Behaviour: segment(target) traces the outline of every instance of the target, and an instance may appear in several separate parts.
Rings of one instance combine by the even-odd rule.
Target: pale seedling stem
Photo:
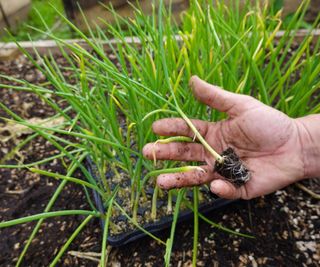
[[[152,200],[151,218],[153,220],[155,220],[157,215],[157,200],[159,188],[160,187],[156,186],[155,187]]]
[[[175,137],[171,137],[164,139],[158,139],[153,145],[152,154],[153,156],[154,166],[156,166],[156,145],[159,143],[163,144],[167,144],[173,142],[193,142],[194,140],[188,137],[182,136],[173,136]]]
[[[170,189],[168,192],[168,199],[167,210],[167,214],[172,214],[172,192]]]
[[[215,159],[221,164],[224,162],[224,158],[220,155],[209,145],[196,128],[191,121],[178,106],[177,109],[177,110],[182,117],[188,125],[195,135],[200,142]]]

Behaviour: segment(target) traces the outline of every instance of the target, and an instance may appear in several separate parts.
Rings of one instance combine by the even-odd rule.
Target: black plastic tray
[[[108,237],[108,244],[114,247],[118,247],[137,240],[141,238],[146,236],[146,234],[140,230],[135,230]],[[173,220],[173,215],[168,215],[163,217],[158,221],[151,224],[142,225],[143,228],[153,234],[161,231],[170,227]],[[234,202],[234,200],[229,200],[218,198],[208,203],[199,205],[199,213],[205,214]],[[87,167],[89,172],[96,181],[100,183],[100,178],[96,174],[96,167],[90,158],[87,158]],[[180,211],[178,219],[178,223],[183,222],[189,220],[193,218],[193,212],[190,210]],[[101,212],[101,213],[105,213],[105,210],[103,206],[102,200],[100,196],[97,192],[93,190],[93,195],[97,210]],[[100,222],[103,229],[104,227],[104,222],[101,218]]]

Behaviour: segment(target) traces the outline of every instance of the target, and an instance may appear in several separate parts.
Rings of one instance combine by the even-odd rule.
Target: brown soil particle
[[[212,227],[200,220],[198,266],[320,266],[320,201],[312,198],[295,186],[290,186],[273,194],[248,201],[238,201],[224,208],[207,215],[212,221],[240,232],[253,234],[254,239],[234,236]],[[27,170],[18,170],[0,169],[0,221],[8,220],[42,212],[58,185],[59,181],[31,173]],[[22,266],[48,266],[61,247],[85,218],[82,216],[66,216],[46,219],[26,255]],[[163,266],[164,261],[165,247],[148,237],[120,248],[107,248],[109,266]],[[99,257],[102,235],[99,220],[92,220],[76,238],[63,257],[58,266],[97,266]],[[0,266],[14,266],[35,224],[33,222],[0,230]],[[44,118],[52,115],[52,110],[46,106],[33,94],[0,88],[0,101],[26,118],[40,117]],[[172,255],[172,266],[190,266],[192,255],[193,231],[193,221],[178,225]],[[23,157],[15,156],[6,163],[15,164],[19,161],[28,163],[59,152],[42,138],[38,137],[21,149],[20,153]],[[52,210],[79,209],[90,209],[82,188],[69,182],[55,204]],[[21,78],[25,77],[35,83],[42,79],[23,57],[15,61],[6,63],[0,61],[0,72]],[[0,141],[0,159],[15,146],[14,140]],[[52,163],[43,165],[44,169],[65,173],[64,163],[58,160]],[[302,181],[304,185],[315,192],[320,193],[320,179]],[[164,241],[171,235],[168,229],[156,235]],[[25,134],[17,137],[18,141],[23,140],[31,134]],[[23,103],[37,104],[36,108],[23,105]],[[0,117],[5,113],[0,110]]]

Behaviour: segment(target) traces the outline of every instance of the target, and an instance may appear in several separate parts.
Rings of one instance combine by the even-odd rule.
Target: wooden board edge
[[[19,42],[20,46],[29,53],[34,54],[36,50],[41,56],[50,54],[55,55],[60,55],[61,53],[60,48],[54,40],[42,40],[38,41],[32,42],[29,41]],[[1,53],[7,54],[11,51],[16,54],[16,51],[20,49],[18,47],[15,42],[7,43],[0,43],[0,61],[1,59]],[[83,40],[79,39],[71,39],[63,41],[67,44],[77,44],[85,49],[90,50],[90,46]],[[309,30],[298,30],[294,36],[296,42],[300,42],[309,34]],[[111,46],[115,44],[120,40],[112,39],[106,43],[105,40],[102,44],[106,52],[112,51]],[[320,29],[311,31],[311,35],[313,38],[312,42],[316,43],[320,37]],[[137,37],[127,37],[125,42],[137,44],[139,45],[141,43]],[[275,37],[276,40],[278,40],[286,33],[283,31],[278,31]],[[181,40],[180,36],[176,36],[177,39]]]

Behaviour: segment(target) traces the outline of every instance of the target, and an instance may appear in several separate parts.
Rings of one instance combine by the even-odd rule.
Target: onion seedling
[[[56,215],[67,215],[60,213],[50,213],[66,183],[75,182],[83,185],[91,211],[84,211],[86,216],[102,217],[108,223],[109,233],[105,229],[101,250],[105,250],[106,238],[124,231],[140,230],[166,246],[165,263],[169,266],[177,221],[181,210],[194,210],[194,245],[193,263],[196,263],[198,238],[198,217],[233,234],[237,233],[215,224],[199,212],[199,207],[208,200],[199,188],[175,190],[168,192],[156,189],[154,179],[158,174],[202,170],[197,166],[184,166],[179,162],[159,161],[155,164],[143,158],[141,151],[146,143],[155,142],[157,138],[152,132],[152,121],[166,117],[182,117],[194,134],[195,138],[176,137],[158,140],[157,143],[176,142],[200,142],[216,161],[216,170],[239,185],[248,180],[249,174],[232,150],[227,150],[220,155],[210,146],[193,125],[191,119],[195,118],[213,122],[225,119],[226,115],[213,110],[196,101],[188,88],[191,76],[196,75],[230,91],[254,96],[266,104],[271,105],[293,117],[319,112],[320,62],[319,52],[320,40],[313,41],[311,30],[303,40],[293,48],[294,37],[308,7],[307,0],[303,3],[281,36],[281,12],[271,13],[267,6],[245,6],[241,11],[237,5],[227,7],[219,1],[215,7],[212,2],[192,0],[188,11],[183,14],[181,25],[175,24],[170,11],[165,9],[161,0],[158,14],[154,5],[151,17],[137,9],[133,19],[123,18],[114,12],[115,24],[104,23],[106,30],[98,26],[87,33],[80,30],[62,14],[57,11],[62,20],[86,43],[86,48],[66,41],[48,31],[37,30],[56,42],[65,63],[62,67],[52,55],[41,56],[36,50],[31,54],[19,47],[32,63],[47,78],[45,83],[36,85],[26,81],[0,75],[0,88],[31,92],[37,95],[56,113],[55,117],[64,117],[64,124],[50,127],[43,125],[33,125],[0,103],[0,107],[16,122],[29,128],[37,135],[47,140],[59,150],[57,154],[33,163],[16,164],[16,168],[28,168],[42,175],[62,180],[42,214],[30,219],[39,219],[19,258],[17,266],[21,265],[25,254],[45,218]],[[166,243],[143,228],[146,223],[151,223],[173,211],[173,221],[169,239]],[[95,212],[88,188],[94,188],[102,197],[102,202],[107,204],[118,183],[119,188],[105,215]],[[54,160],[68,158],[67,174],[57,174],[43,169],[43,165]],[[96,174],[102,181],[96,181],[86,168],[84,161],[89,155],[96,167]],[[125,217],[127,223],[125,227],[116,224],[120,216]],[[72,176],[77,169],[83,173],[83,179],[76,179]],[[0,160],[2,169],[15,167]],[[82,228],[92,217],[88,217],[77,229]],[[319,22],[319,17],[310,28],[315,29]],[[69,242],[61,250],[59,258],[68,246]],[[0,227],[12,225],[1,222]],[[160,198],[164,205],[157,207]],[[105,254],[100,261],[105,264]],[[239,175],[234,177],[234,168]],[[186,197],[192,194],[192,201]],[[30,218],[14,222],[24,222]],[[30,137],[25,143],[34,139]]]

